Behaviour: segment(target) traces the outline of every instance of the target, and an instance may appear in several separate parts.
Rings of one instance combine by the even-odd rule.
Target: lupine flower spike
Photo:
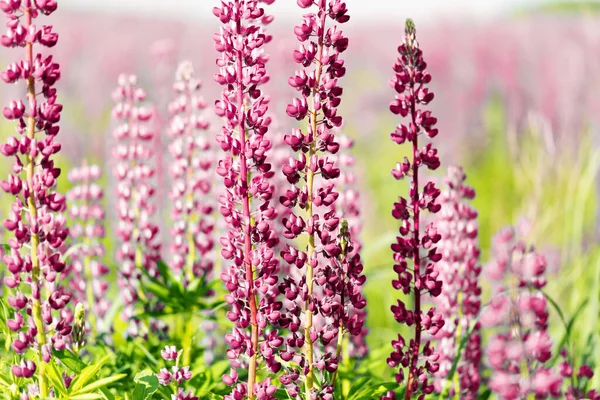
[[[170,245],[171,267],[184,277],[183,281],[187,284],[195,278],[208,277],[213,269],[212,252],[214,245],[212,234],[214,227],[210,217],[213,210],[211,194],[212,184],[211,172],[213,163],[208,135],[202,133],[208,129],[209,124],[199,113],[207,106],[199,93],[201,82],[194,77],[193,66],[188,62],[182,62],[177,71],[174,91],[177,97],[169,106],[171,120],[168,131],[172,141],[169,148],[173,159],[170,170],[173,181],[171,190],[173,227],[171,231],[172,241]]]
[[[246,398],[274,399],[276,388],[269,378],[259,381],[257,371],[264,366],[274,374],[282,367],[275,357],[283,340],[275,329],[269,328],[279,324],[281,304],[276,298],[278,262],[273,250],[279,241],[270,224],[277,214],[272,203],[273,187],[269,180],[274,175],[266,156],[272,145],[266,136],[271,119],[266,115],[268,103],[260,86],[269,79],[266,70],[267,57],[261,49],[270,39],[261,25],[271,20],[256,0],[223,1],[212,11],[223,24],[219,33],[214,36],[216,49],[222,55],[216,60],[219,70],[214,79],[223,86],[222,98],[215,103],[216,114],[223,118],[224,124],[217,138],[223,153],[216,170],[223,179],[226,193],[219,198],[220,211],[228,225],[226,235],[221,238],[221,257],[230,262],[220,275],[229,293],[225,298],[231,309],[226,316],[236,324],[233,331],[225,337],[230,347],[227,353],[232,367],[231,374],[223,376],[224,382],[234,390],[224,398],[230,400]],[[237,369],[243,366],[246,356],[248,361],[248,381],[234,386],[238,379]]]
[[[517,230],[507,227],[496,233],[493,244],[493,259],[486,267],[487,276],[496,284],[497,293],[480,318],[483,327],[499,327],[497,333],[492,336],[485,349],[487,359],[493,372],[489,384],[490,389],[504,399],[519,399],[534,395],[538,398],[556,397],[561,395],[563,380],[558,370],[551,368],[546,364],[552,356],[552,341],[547,331],[549,315],[545,296],[538,290],[545,286],[546,258],[519,238]]]
[[[55,140],[58,133],[62,106],[57,103],[57,90],[53,87],[60,78],[60,68],[52,57],[34,53],[34,46],[52,48],[59,38],[51,26],[35,27],[33,20],[43,15],[51,15],[57,8],[57,2],[53,0],[41,1],[26,0],[22,1],[0,1],[0,7],[8,20],[6,34],[0,37],[0,43],[5,47],[22,49],[22,59],[9,65],[0,75],[4,82],[22,85],[21,91],[27,96],[12,100],[2,111],[6,120],[15,120],[17,137],[10,136],[0,150],[4,156],[13,158],[12,172],[6,181],[0,181],[0,187],[15,199],[4,226],[12,235],[8,241],[11,250],[2,258],[9,273],[4,279],[4,285],[12,291],[7,300],[13,310],[12,317],[7,320],[7,326],[16,335],[6,340],[12,340],[12,348],[21,360],[11,368],[15,377],[29,378],[36,375],[41,398],[48,398],[51,390],[45,371],[45,364],[51,361],[52,349],[63,350],[67,345],[73,319],[72,313],[67,307],[72,295],[60,285],[59,278],[65,267],[59,252],[67,236],[63,212],[66,207],[66,198],[54,189],[61,170],[55,166],[52,157],[62,148]],[[36,360],[26,360],[26,354],[39,354]],[[27,353],[30,348],[36,352]]]
[[[421,227],[424,210],[437,214],[441,207],[437,201],[440,192],[430,180],[423,183],[422,168],[437,169],[440,163],[436,150],[430,142],[421,148],[420,139],[433,138],[439,133],[434,127],[437,121],[425,107],[430,103],[434,96],[426,86],[431,80],[416,35],[415,26],[411,20],[407,20],[404,41],[398,50],[400,55],[394,66],[395,76],[391,84],[397,94],[390,106],[392,113],[408,119],[408,123],[399,125],[391,135],[392,141],[398,144],[410,143],[412,150],[411,158],[406,158],[392,170],[393,177],[398,180],[410,178],[409,198],[400,197],[394,205],[392,213],[393,217],[400,221],[399,235],[391,247],[394,254],[394,269],[398,277],[392,283],[393,288],[407,295],[412,295],[415,307],[409,310],[402,299],[390,308],[397,322],[413,328],[414,336],[408,341],[400,335],[392,343],[393,350],[387,360],[390,367],[399,369],[396,375],[396,382],[406,384],[405,400],[417,395],[420,400],[435,390],[431,377],[439,368],[439,355],[428,340],[424,339],[425,334],[435,335],[444,325],[444,318],[433,307],[424,312],[422,302],[424,295],[435,297],[441,293],[442,283],[438,278],[436,263],[442,258],[435,245],[442,239],[433,224]]]
[[[318,339],[325,345],[337,337],[338,327],[334,320],[331,305],[323,303],[324,277],[329,261],[319,260],[324,257],[331,261],[340,255],[338,239],[339,221],[335,204],[339,196],[334,180],[341,175],[334,156],[339,150],[339,143],[332,129],[342,126],[342,117],[336,113],[341,100],[342,90],[337,80],[345,75],[346,70],[340,54],[348,48],[348,40],[336,26],[349,20],[345,3],[339,0],[330,1],[322,0],[297,0],[298,5],[305,10],[315,6],[315,10],[305,15],[302,24],[295,27],[294,31],[300,44],[299,49],[293,52],[294,60],[304,68],[288,79],[289,84],[300,93],[287,108],[287,114],[297,120],[306,122],[305,129],[294,129],[284,140],[296,154],[283,168],[283,172],[291,186],[279,200],[283,205],[290,208],[290,212],[283,221],[285,229],[282,236],[291,239],[306,235],[308,245],[303,249],[290,244],[282,252],[282,258],[291,265],[304,271],[304,275],[299,281],[287,276],[279,289],[294,306],[289,310],[286,324],[291,332],[283,359],[305,347],[295,356],[304,376],[305,397],[309,399],[318,396],[315,384],[315,366],[333,373],[337,368],[336,351],[317,351]],[[283,382],[292,396],[297,396],[297,372],[291,369],[284,375]],[[317,327],[314,316],[320,313],[329,318],[322,327]],[[331,397],[332,387],[324,383],[321,391]],[[334,23],[332,27],[326,27],[328,21]],[[299,331],[303,323],[305,332]],[[336,292],[330,296],[341,295]]]
[[[436,267],[440,274],[439,278],[442,282],[443,288],[441,295],[433,299],[437,308],[447,322],[435,336],[440,356],[439,362],[440,368],[435,374],[435,385],[438,392],[447,391],[448,395],[468,400],[476,399],[480,383],[481,339],[478,322],[474,322],[478,316],[481,307],[479,277],[481,270],[479,259],[477,212],[469,203],[475,196],[474,189],[465,184],[466,176],[460,167],[449,167],[445,185],[439,200],[442,207],[435,224],[443,239],[438,243],[438,250],[442,255],[442,260],[438,262]],[[448,374],[456,357],[462,338],[468,333],[469,337],[460,357],[457,367],[454,382],[448,382],[444,379]]]
[[[73,222],[70,228],[71,243],[73,251],[70,255],[68,269],[70,273],[70,286],[74,297],[73,300],[84,304],[87,311],[92,337],[96,337],[97,329],[97,318],[103,318],[111,305],[105,295],[109,285],[103,278],[110,270],[100,261],[106,252],[101,242],[105,235],[104,222],[105,212],[102,204],[103,196],[103,191],[98,182],[101,177],[102,172],[99,166],[83,164],[81,167],[71,169],[68,175],[70,182],[75,185],[67,194],[69,205],[69,217]]]
[[[118,142],[113,155],[117,161],[114,173],[118,181],[117,192],[118,199],[117,208],[119,223],[117,229],[117,234],[121,242],[117,251],[117,259],[121,264],[119,283],[124,303],[124,320],[130,321],[129,334],[135,336],[140,334],[140,322],[135,317],[134,305],[144,294],[140,292],[141,267],[153,276],[157,275],[156,263],[159,256],[160,246],[155,240],[159,228],[153,223],[152,218],[156,210],[152,200],[155,192],[152,182],[154,171],[152,160],[153,151],[152,142],[154,134],[151,128],[152,109],[143,105],[146,95],[145,91],[137,86],[136,76],[120,75],[119,85],[113,95],[116,104],[112,112],[113,119],[116,123],[113,133]]]

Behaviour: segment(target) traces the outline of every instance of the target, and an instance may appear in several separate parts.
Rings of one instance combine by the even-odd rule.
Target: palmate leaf
[[[215,282],[208,284],[205,279],[199,279],[192,281],[188,287],[184,288],[165,263],[159,260],[156,265],[159,271],[158,277],[151,276],[146,270],[142,270],[146,278],[143,280],[141,290],[152,293],[156,299],[161,301],[164,306],[161,310],[140,310],[137,315],[156,317],[201,311],[204,310],[220,308],[225,302],[216,298],[207,296],[208,292],[212,289]]]
[[[132,396],[132,400],[150,400],[159,387],[159,383],[158,379],[154,373],[150,370],[144,370],[136,375],[134,378],[134,382],[136,383]]]

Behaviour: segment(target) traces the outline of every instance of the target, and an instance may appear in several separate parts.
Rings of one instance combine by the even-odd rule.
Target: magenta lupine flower
[[[442,208],[437,218],[436,226],[443,239],[438,244],[438,250],[442,255],[442,259],[436,265],[443,288],[441,295],[434,298],[434,303],[446,322],[443,327],[435,336],[438,344],[439,370],[434,374],[436,391],[440,392],[451,386],[449,395],[465,399],[476,399],[480,383],[481,341],[478,322],[474,327],[460,356],[460,361],[457,366],[458,385],[445,381],[455,359],[462,337],[467,334],[471,324],[477,317],[481,307],[479,277],[481,270],[479,259],[477,212],[469,203],[475,196],[474,189],[465,184],[466,176],[460,167],[449,167],[445,183],[446,187],[438,198]]]
[[[585,388],[594,375],[593,369],[588,364],[582,364],[578,369],[576,374],[574,374],[575,370],[572,363],[568,359],[568,353],[564,348],[560,354],[563,360],[563,361],[559,363],[559,372],[566,382],[570,383],[565,394],[565,400],[572,400],[586,399],[595,400],[600,400],[600,394],[596,389],[588,390],[586,394]]]
[[[62,171],[53,164],[52,156],[60,151],[61,145],[55,141],[58,132],[62,106],[57,101],[56,83],[60,78],[60,68],[52,57],[34,53],[34,46],[52,48],[59,38],[51,26],[36,27],[33,21],[42,15],[49,15],[57,9],[57,1],[0,1],[0,6],[7,19],[7,34],[0,36],[0,43],[6,48],[21,48],[21,59],[9,65],[0,75],[3,81],[20,85],[23,97],[14,99],[1,111],[6,119],[15,121],[17,137],[10,136],[0,149],[3,155],[15,159],[8,179],[0,182],[1,189],[15,198],[3,228],[12,233],[8,243],[11,251],[2,258],[9,274],[4,277],[4,285],[11,291],[7,301],[14,311],[6,323],[15,336],[5,340],[10,341],[19,361],[11,369],[16,377],[31,378],[36,372],[41,398],[49,397],[50,389],[45,372],[45,364],[50,361],[53,349],[60,350],[66,348],[73,318],[72,312],[67,307],[72,295],[60,285],[59,277],[65,268],[59,250],[63,245],[68,233],[62,213],[66,207],[66,197],[56,191],[56,180]],[[39,356],[36,361],[25,359],[28,349],[34,349]]]
[[[494,237],[493,252],[494,258],[486,267],[487,274],[496,284],[497,293],[489,306],[482,314],[480,320],[484,327],[498,327],[498,332],[492,336],[485,350],[487,359],[493,372],[488,387],[495,393],[507,400],[524,398],[530,395],[535,395],[537,399],[561,396],[563,379],[558,371],[552,370],[546,363],[551,359],[553,343],[547,331],[549,317],[546,297],[538,290],[545,286],[546,258],[519,238],[513,228],[505,228]]]
[[[399,275],[392,283],[393,287],[406,295],[411,294],[414,300],[414,308],[410,308],[400,299],[391,308],[396,321],[414,329],[414,336],[407,340],[400,335],[392,343],[393,350],[386,362],[391,368],[400,368],[395,377],[398,383],[406,383],[406,400],[416,394],[420,400],[433,392],[434,386],[430,379],[439,367],[438,361],[440,356],[435,350],[430,341],[424,338],[424,334],[435,335],[444,325],[443,315],[431,307],[426,313],[422,308],[422,298],[427,295],[435,298],[441,293],[442,283],[438,278],[439,273],[436,269],[436,263],[442,258],[435,245],[442,238],[432,223],[422,228],[423,212],[437,213],[441,207],[437,202],[440,192],[431,181],[422,183],[420,169],[425,166],[431,170],[437,169],[440,164],[436,149],[429,143],[422,147],[418,139],[434,138],[438,132],[434,127],[437,121],[425,107],[435,97],[426,86],[431,80],[416,35],[413,20],[407,20],[404,41],[398,50],[400,55],[394,66],[395,76],[391,83],[397,94],[390,106],[392,113],[409,119],[408,124],[400,124],[391,135],[391,140],[398,144],[409,143],[412,147],[412,156],[399,163],[391,173],[397,181],[408,177],[411,181],[408,199],[400,196],[393,208],[392,216],[401,222],[396,243],[391,246],[395,260],[394,271]]]
[[[103,196],[103,191],[98,182],[102,174],[101,168],[96,165],[89,165],[85,164],[80,167],[71,169],[68,175],[70,182],[74,185],[67,195],[69,205],[68,214],[71,219],[70,236],[72,240],[73,251],[70,256],[68,271],[70,275],[70,286],[75,302],[84,304],[89,321],[92,334],[94,337],[98,328],[96,317],[103,318],[110,307],[110,303],[105,295],[108,288],[108,282],[102,277],[110,271],[101,261],[105,254],[105,250],[101,241],[105,234],[104,222],[105,212],[102,204]]]
[[[339,221],[335,203],[339,196],[335,181],[340,175],[335,156],[340,147],[333,129],[342,126],[342,117],[336,114],[341,100],[342,89],[337,80],[345,75],[345,66],[340,54],[348,48],[348,40],[336,26],[349,20],[345,3],[339,0],[297,1],[298,5],[305,10],[315,5],[315,10],[304,15],[303,22],[293,29],[301,46],[293,54],[294,60],[304,68],[296,72],[287,82],[300,93],[287,107],[287,115],[299,121],[305,121],[306,128],[294,130],[283,139],[296,155],[281,169],[291,185],[280,198],[281,203],[291,210],[283,220],[284,228],[283,236],[290,240],[305,236],[307,245],[302,249],[291,243],[281,253],[284,260],[293,267],[305,271],[300,279],[294,279],[293,274],[283,280],[280,290],[290,302],[285,325],[291,332],[281,356],[286,361],[294,358],[304,376],[305,397],[325,396],[331,397],[333,389],[330,383],[324,381],[319,395],[315,386],[314,369],[336,372],[337,368],[336,350],[324,347],[337,338],[339,329],[336,317],[339,313],[346,314],[339,292],[332,292],[324,287],[330,283],[338,289],[345,284],[339,275],[334,282],[327,282],[326,276],[334,270],[339,271],[340,244],[338,239]],[[296,397],[300,391],[297,371],[290,367],[281,379],[291,396]],[[315,320],[316,315],[323,317],[318,326]],[[334,24],[327,28],[328,22]]]
[[[155,240],[159,228],[151,221],[156,209],[153,200],[155,192],[152,182],[154,167],[152,163],[153,149],[152,141],[154,134],[151,128],[152,109],[143,105],[146,95],[145,91],[137,86],[136,76],[120,75],[119,85],[113,95],[116,104],[111,114],[116,125],[113,132],[117,143],[114,153],[116,161],[114,173],[118,181],[117,190],[118,201],[117,208],[119,221],[116,232],[120,241],[116,256],[120,264],[120,272],[118,281],[124,303],[123,318],[131,322],[129,333],[136,337],[139,333],[138,326],[140,322],[135,320],[134,307],[140,296],[140,279],[142,275],[141,267],[153,276],[157,275],[156,262],[159,256],[160,246]]]
[[[230,400],[246,397],[253,399],[261,394],[262,399],[272,399],[276,387],[267,380],[257,380],[257,372],[262,363],[274,374],[282,367],[275,357],[283,339],[269,327],[279,325],[281,302],[276,301],[278,262],[273,250],[279,240],[270,226],[276,213],[272,203],[273,187],[269,180],[273,174],[266,155],[272,144],[266,137],[270,120],[267,114],[267,103],[260,86],[268,80],[266,68],[267,57],[261,49],[270,39],[261,25],[271,21],[257,0],[222,1],[213,11],[223,24],[219,33],[214,35],[215,47],[221,55],[217,60],[219,70],[214,79],[223,86],[222,98],[215,103],[216,114],[223,118],[224,125],[217,137],[224,154],[217,165],[217,172],[223,179],[226,193],[218,198],[220,211],[228,225],[227,234],[220,239],[222,257],[231,263],[224,267],[221,277],[230,294],[225,297],[230,307],[227,317],[236,324],[233,331],[225,338],[230,347],[227,353],[233,369],[242,367],[248,359],[248,383],[239,383],[226,398]],[[237,380],[237,374],[222,377],[233,386]]]
[[[201,82],[194,77],[193,66],[188,62],[183,62],[178,68],[174,88],[177,98],[168,106],[171,117],[168,133],[172,140],[169,149],[173,158],[170,168],[171,175],[173,179],[171,189],[173,227],[171,229],[172,241],[170,245],[171,267],[184,276],[184,283],[196,278],[209,277],[213,268],[213,255],[214,241],[212,237],[214,226],[210,216],[213,210],[212,187],[212,173],[213,158],[208,135],[204,133],[209,127],[208,122],[201,116],[201,112],[207,105],[199,93]]]

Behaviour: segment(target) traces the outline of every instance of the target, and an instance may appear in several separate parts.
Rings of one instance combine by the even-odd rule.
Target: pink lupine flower
[[[176,365],[173,365],[170,370],[167,368],[162,368],[156,375],[160,385],[167,386],[174,384],[176,394],[172,395],[172,399],[198,399],[191,391],[186,393],[183,388],[184,382],[189,381],[192,377],[192,373],[189,366],[187,366],[180,368],[178,365],[178,359],[183,350],[178,351],[175,346],[166,345],[164,350],[161,351],[161,355],[165,361],[176,361]]]
[[[438,200],[442,207],[437,217],[436,226],[442,239],[438,244],[438,250],[442,255],[442,260],[437,263],[436,268],[443,286],[443,290],[440,296],[434,298],[434,303],[446,322],[441,330],[434,336],[438,344],[439,362],[439,370],[434,374],[436,389],[439,392],[451,385],[444,380],[452,366],[458,350],[462,337],[467,334],[471,324],[478,316],[481,307],[479,279],[481,268],[478,262],[480,252],[477,239],[478,235],[477,212],[469,203],[475,196],[475,191],[465,184],[466,176],[460,167],[449,167],[445,187]],[[457,366],[458,384],[449,391],[450,396],[458,396],[462,399],[476,399],[480,383],[481,337],[479,331],[479,323],[475,324],[460,357],[460,361]]]
[[[262,26],[271,20],[257,0],[221,1],[221,6],[213,8],[213,13],[223,24],[219,33],[214,35],[215,46],[220,55],[217,61],[219,71],[214,78],[223,88],[222,98],[215,103],[215,111],[224,124],[217,138],[223,153],[216,170],[223,180],[226,193],[218,198],[220,211],[228,225],[226,235],[221,238],[221,257],[230,262],[220,275],[229,293],[225,298],[230,307],[227,317],[236,324],[233,331],[225,337],[230,348],[227,353],[233,369],[241,367],[244,359],[248,359],[248,381],[237,385],[225,399],[231,400],[245,397],[253,400],[266,384],[273,387],[268,380],[260,382],[256,376],[262,360],[270,372],[276,372],[282,367],[275,357],[282,340],[275,331],[267,328],[279,324],[281,304],[276,298],[278,262],[273,250],[279,241],[270,225],[276,214],[272,201],[274,188],[270,181],[273,174],[267,155],[272,146],[267,136],[270,119],[267,114],[268,102],[260,87],[268,78],[266,67],[267,57],[261,49],[271,39]],[[274,399],[270,390],[266,390],[261,399]]]
[[[4,284],[9,291],[8,302],[13,310],[7,322],[8,328],[16,334],[6,339],[17,354],[18,363],[10,369],[15,377],[32,378],[36,373],[41,397],[46,399],[51,393],[44,366],[51,360],[53,349],[60,350],[65,349],[74,316],[67,306],[72,296],[60,284],[60,277],[65,268],[60,252],[68,233],[62,213],[66,207],[66,197],[56,191],[56,180],[62,171],[53,163],[52,156],[60,151],[61,145],[56,142],[62,107],[57,101],[57,91],[54,86],[60,78],[60,68],[52,57],[34,53],[34,46],[53,47],[59,38],[51,26],[38,27],[32,22],[42,14],[49,15],[57,9],[56,1],[0,1],[0,7],[7,17],[8,32],[0,37],[0,42],[4,47],[21,49],[21,59],[9,65],[0,76],[5,82],[20,85],[24,97],[11,100],[2,110],[5,118],[16,122],[17,137],[9,137],[6,143],[0,146],[0,153],[14,160],[8,179],[0,182],[0,188],[15,198],[3,227],[12,235],[8,241],[11,250],[2,257],[8,273],[4,278]],[[25,359],[28,348],[39,355],[36,361]]]
[[[420,400],[433,392],[434,386],[430,379],[439,368],[438,362],[440,355],[424,337],[426,333],[434,336],[444,325],[444,316],[433,308],[426,312],[422,309],[422,297],[428,295],[434,298],[440,295],[442,286],[436,264],[442,257],[435,246],[442,238],[432,223],[423,229],[420,225],[423,219],[422,214],[425,210],[435,214],[441,207],[437,200],[440,194],[433,182],[423,182],[419,180],[421,167],[425,166],[432,170],[437,169],[440,164],[436,149],[429,143],[421,148],[418,139],[433,138],[439,133],[434,127],[437,121],[430,112],[422,107],[428,105],[435,95],[425,86],[432,80],[417,40],[414,23],[407,19],[404,42],[398,49],[400,55],[394,66],[395,76],[391,83],[397,94],[390,106],[392,113],[409,119],[409,124],[399,124],[390,137],[397,144],[409,143],[412,147],[412,158],[407,158],[391,172],[397,181],[407,177],[411,180],[408,200],[400,196],[393,208],[392,215],[401,222],[398,239],[391,247],[394,254],[394,270],[399,276],[391,283],[394,288],[406,294],[413,294],[414,308],[408,309],[400,298],[391,308],[397,322],[414,328],[414,335],[408,342],[400,335],[392,343],[393,350],[386,362],[390,367],[399,369],[396,375],[396,382],[406,384],[405,400],[417,394]]]
[[[153,202],[155,190],[151,182],[155,171],[152,163],[153,149],[152,142],[154,134],[151,129],[152,108],[142,105],[146,98],[146,92],[137,86],[136,76],[120,75],[119,85],[113,95],[116,104],[111,114],[116,126],[113,131],[117,144],[113,152],[116,162],[113,172],[118,181],[117,190],[118,201],[117,208],[119,223],[116,232],[120,240],[117,252],[117,259],[120,263],[120,273],[118,281],[124,303],[123,318],[130,322],[129,334],[136,336],[139,334],[139,322],[135,317],[134,307],[139,298],[139,284],[143,269],[155,277],[157,273],[156,263],[159,256],[160,244],[156,243],[158,228],[152,221],[156,208]]]
[[[170,266],[185,277],[184,282],[189,282],[194,278],[206,277],[212,272],[213,264],[212,250],[214,246],[213,233],[214,225],[210,217],[213,210],[212,187],[212,178],[211,174],[213,162],[208,135],[202,133],[210,126],[200,113],[207,105],[199,94],[201,82],[194,77],[194,71],[190,62],[184,62],[178,67],[174,89],[176,97],[169,107],[171,118],[168,133],[172,140],[169,149],[173,158],[170,168],[171,175],[173,179],[171,189],[173,227],[171,229],[172,241],[170,245],[171,262]]]
[[[74,186],[67,194],[69,205],[68,214],[72,222],[70,230],[74,250],[70,257],[68,270],[71,275],[70,285],[73,295],[73,300],[85,305],[86,313],[89,319],[92,335],[95,336],[98,328],[96,317],[103,318],[110,307],[110,303],[105,295],[109,285],[103,277],[110,271],[100,260],[104,257],[105,251],[101,241],[105,234],[104,221],[105,213],[102,203],[104,192],[97,182],[101,178],[102,172],[99,166],[85,164],[78,168],[74,168],[69,171],[68,178]]]
[[[288,84],[299,92],[285,110],[290,117],[306,123],[305,129],[295,129],[283,139],[295,154],[281,169],[291,186],[279,199],[290,211],[283,220],[284,228],[283,236],[291,240],[306,235],[308,244],[302,249],[291,243],[281,251],[282,258],[291,266],[304,271],[303,277],[296,279],[293,274],[285,278],[279,289],[289,302],[285,324],[291,330],[283,355],[292,354],[304,377],[305,397],[325,396],[331,397],[333,390],[330,382],[323,381],[320,394],[315,386],[315,370],[337,371],[339,354],[327,344],[337,339],[342,340],[339,334],[348,328],[338,316],[348,317],[342,292],[345,283],[342,275],[337,275],[341,268],[339,258],[341,251],[338,236],[340,219],[335,204],[339,196],[335,180],[340,177],[340,170],[335,163],[340,145],[333,129],[342,126],[342,117],[337,114],[342,92],[337,80],[345,75],[344,61],[339,55],[348,48],[348,40],[337,26],[349,20],[345,3],[339,0],[298,1],[298,5],[303,8],[315,6],[315,10],[304,15],[302,23],[293,29],[301,46],[293,54],[294,60],[304,68],[288,79]],[[287,368],[283,378],[289,393],[297,394],[300,389],[295,368]],[[354,325],[351,334],[361,334],[364,319],[356,317],[351,321]],[[363,270],[359,259],[352,254],[350,264],[353,271]],[[301,320],[304,320],[304,333],[301,329]],[[303,353],[296,350],[304,347]],[[359,296],[360,292],[351,295]],[[317,338],[322,346],[318,346]]]
[[[518,238],[516,230],[509,228],[504,228],[495,236],[493,244],[493,260],[488,264],[486,272],[495,281],[497,293],[490,307],[485,310],[481,317],[482,325],[489,328],[496,327],[499,331],[492,336],[485,350],[488,362],[493,371],[489,386],[492,391],[505,399],[518,399],[533,395],[537,398],[547,398],[561,396],[563,377],[546,364],[551,359],[552,343],[547,331],[548,323],[548,313],[546,297],[539,291],[545,284],[546,261],[544,256]]]
[[[168,361],[172,361],[177,359],[179,354],[175,346],[165,346],[165,350],[161,350],[161,355],[164,360]]]
[[[171,399],[174,400],[198,400],[198,397],[193,395],[193,392],[185,392],[183,388],[178,388],[177,394],[175,394],[171,395]]]

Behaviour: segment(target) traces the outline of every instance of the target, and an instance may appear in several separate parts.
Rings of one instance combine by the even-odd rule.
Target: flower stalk
[[[421,148],[419,136],[435,137],[439,132],[434,127],[437,121],[430,112],[422,108],[430,103],[434,96],[425,86],[431,81],[416,36],[416,31],[412,21],[407,19],[404,42],[398,49],[400,55],[394,66],[395,78],[390,82],[397,94],[390,106],[391,112],[409,119],[408,125],[400,124],[391,135],[391,140],[400,145],[408,142],[412,150],[412,157],[397,165],[392,174],[396,181],[410,177],[409,199],[401,197],[394,205],[392,215],[401,222],[398,237],[391,247],[394,254],[394,270],[399,276],[391,285],[406,294],[412,294],[413,308],[409,310],[401,299],[391,309],[397,322],[412,327],[414,333],[408,344],[400,334],[392,343],[393,350],[387,361],[390,367],[400,367],[396,377],[398,383],[406,383],[405,400],[415,395],[422,397],[433,392],[434,388],[428,378],[440,368],[437,362],[439,356],[429,341],[423,338],[424,331],[434,336],[444,325],[444,318],[432,307],[425,313],[423,309],[423,296],[428,295],[435,298],[440,294],[442,285],[435,267],[441,256],[434,245],[442,238],[432,223],[421,228],[423,210],[436,213],[441,209],[436,200],[441,193],[431,181],[423,185],[420,179],[421,168],[425,166],[432,171],[440,166],[437,150],[429,143]],[[408,266],[412,260],[412,269]]]
[[[276,298],[275,290],[279,265],[273,251],[278,241],[271,224],[277,213],[270,202],[274,189],[270,181],[273,175],[267,155],[272,145],[267,135],[271,119],[267,116],[268,102],[261,89],[262,84],[268,80],[266,65],[268,58],[260,49],[272,39],[265,31],[263,25],[268,24],[271,19],[257,0],[222,1],[221,7],[215,7],[212,12],[223,24],[219,34],[215,34],[215,47],[221,55],[216,64],[221,68],[214,78],[223,88],[222,98],[215,103],[216,114],[223,118],[224,125],[217,137],[224,154],[218,163],[217,172],[223,179],[226,193],[219,197],[220,211],[228,225],[226,236],[221,238],[221,255],[231,263],[223,269],[221,277],[230,293],[225,299],[232,308],[226,316],[236,324],[233,332],[224,337],[230,346],[228,353],[232,368],[231,374],[222,376],[224,381],[230,387],[239,380],[236,369],[242,366],[241,356],[247,356],[248,379],[246,383],[239,383],[226,398],[231,400],[243,397],[254,399],[259,392],[263,399],[272,399],[276,389],[269,378],[261,381],[258,374],[262,361],[271,372],[278,372],[282,365],[274,358],[283,340],[277,336],[277,331],[267,327],[279,325],[281,303]]]
[[[299,121],[306,121],[306,130],[295,129],[283,139],[296,155],[281,169],[292,187],[282,195],[279,202],[290,210],[283,219],[284,229],[283,236],[288,239],[306,236],[306,248],[302,250],[290,244],[282,250],[282,256],[287,263],[304,271],[303,277],[297,279],[291,276],[280,286],[280,290],[290,302],[287,318],[292,322],[292,346],[303,347],[302,354],[296,354],[304,377],[304,388],[305,398],[310,399],[316,395],[315,376],[316,353],[320,356],[332,371],[337,367],[335,352],[315,350],[317,339],[329,343],[330,337],[323,339],[324,327],[315,323],[322,299],[322,283],[314,285],[326,266],[322,258],[335,259],[339,254],[333,252],[337,249],[336,236],[339,226],[339,218],[336,214],[335,202],[339,195],[335,188],[334,180],[339,177],[340,172],[335,163],[335,156],[340,146],[332,129],[342,126],[342,118],[336,114],[340,103],[342,91],[337,82],[346,72],[343,61],[339,55],[348,48],[348,40],[336,26],[326,28],[328,19],[339,25],[349,20],[345,3],[337,0],[328,3],[324,0],[312,1],[297,0],[298,6],[306,9],[316,6],[314,11],[305,15],[302,24],[295,27],[294,31],[301,46],[293,55],[296,62],[305,68],[288,79],[289,84],[299,92],[300,96],[287,106],[287,115]],[[297,393],[296,382],[291,379],[296,373],[290,368],[286,376],[289,377],[288,393]],[[304,315],[303,339],[299,340],[295,322]],[[332,387],[323,387],[321,391],[330,392]],[[333,321],[326,320],[325,324],[328,328]],[[305,186],[298,185],[302,181],[306,182]]]
[[[20,139],[11,136],[0,148],[1,153],[7,157],[14,157],[13,168],[8,180],[0,182],[0,187],[16,199],[3,226],[14,235],[9,241],[10,253],[3,257],[9,273],[4,279],[5,287],[16,290],[8,298],[8,303],[13,309],[14,318],[6,320],[8,328],[17,334],[16,338],[7,338],[7,342],[12,341],[12,348],[21,359],[21,363],[12,367],[12,374],[18,378],[31,378],[35,373],[41,397],[48,396],[51,389],[45,371],[45,364],[51,361],[52,349],[61,350],[66,347],[66,337],[70,334],[73,315],[66,307],[71,297],[56,280],[66,267],[60,258],[59,248],[63,245],[67,235],[64,218],[60,213],[65,209],[65,197],[55,191],[56,180],[60,174],[60,169],[55,167],[51,157],[59,151],[61,146],[54,140],[59,131],[60,114],[63,106],[56,103],[56,90],[53,86],[60,77],[60,66],[52,61],[52,55],[42,59],[42,54],[34,54],[34,44],[50,48],[58,42],[58,35],[52,31],[52,26],[36,27],[33,22],[40,14],[49,15],[57,9],[56,1],[37,2],[27,1],[0,1],[0,9],[6,14],[8,32],[0,37],[0,43],[7,48],[21,47],[25,49],[24,60],[10,64],[0,75],[5,83],[14,83],[25,80],[25,105],[22,99],[13,100],[2,111],[4,118],[17,121],[16,129]],[[30,347],[38,354],[37,363],[23,358]],[[60,312],[60,318],[55,322],[53,311]],[[29,286],[29,299],[25,293],[24,286]]]

